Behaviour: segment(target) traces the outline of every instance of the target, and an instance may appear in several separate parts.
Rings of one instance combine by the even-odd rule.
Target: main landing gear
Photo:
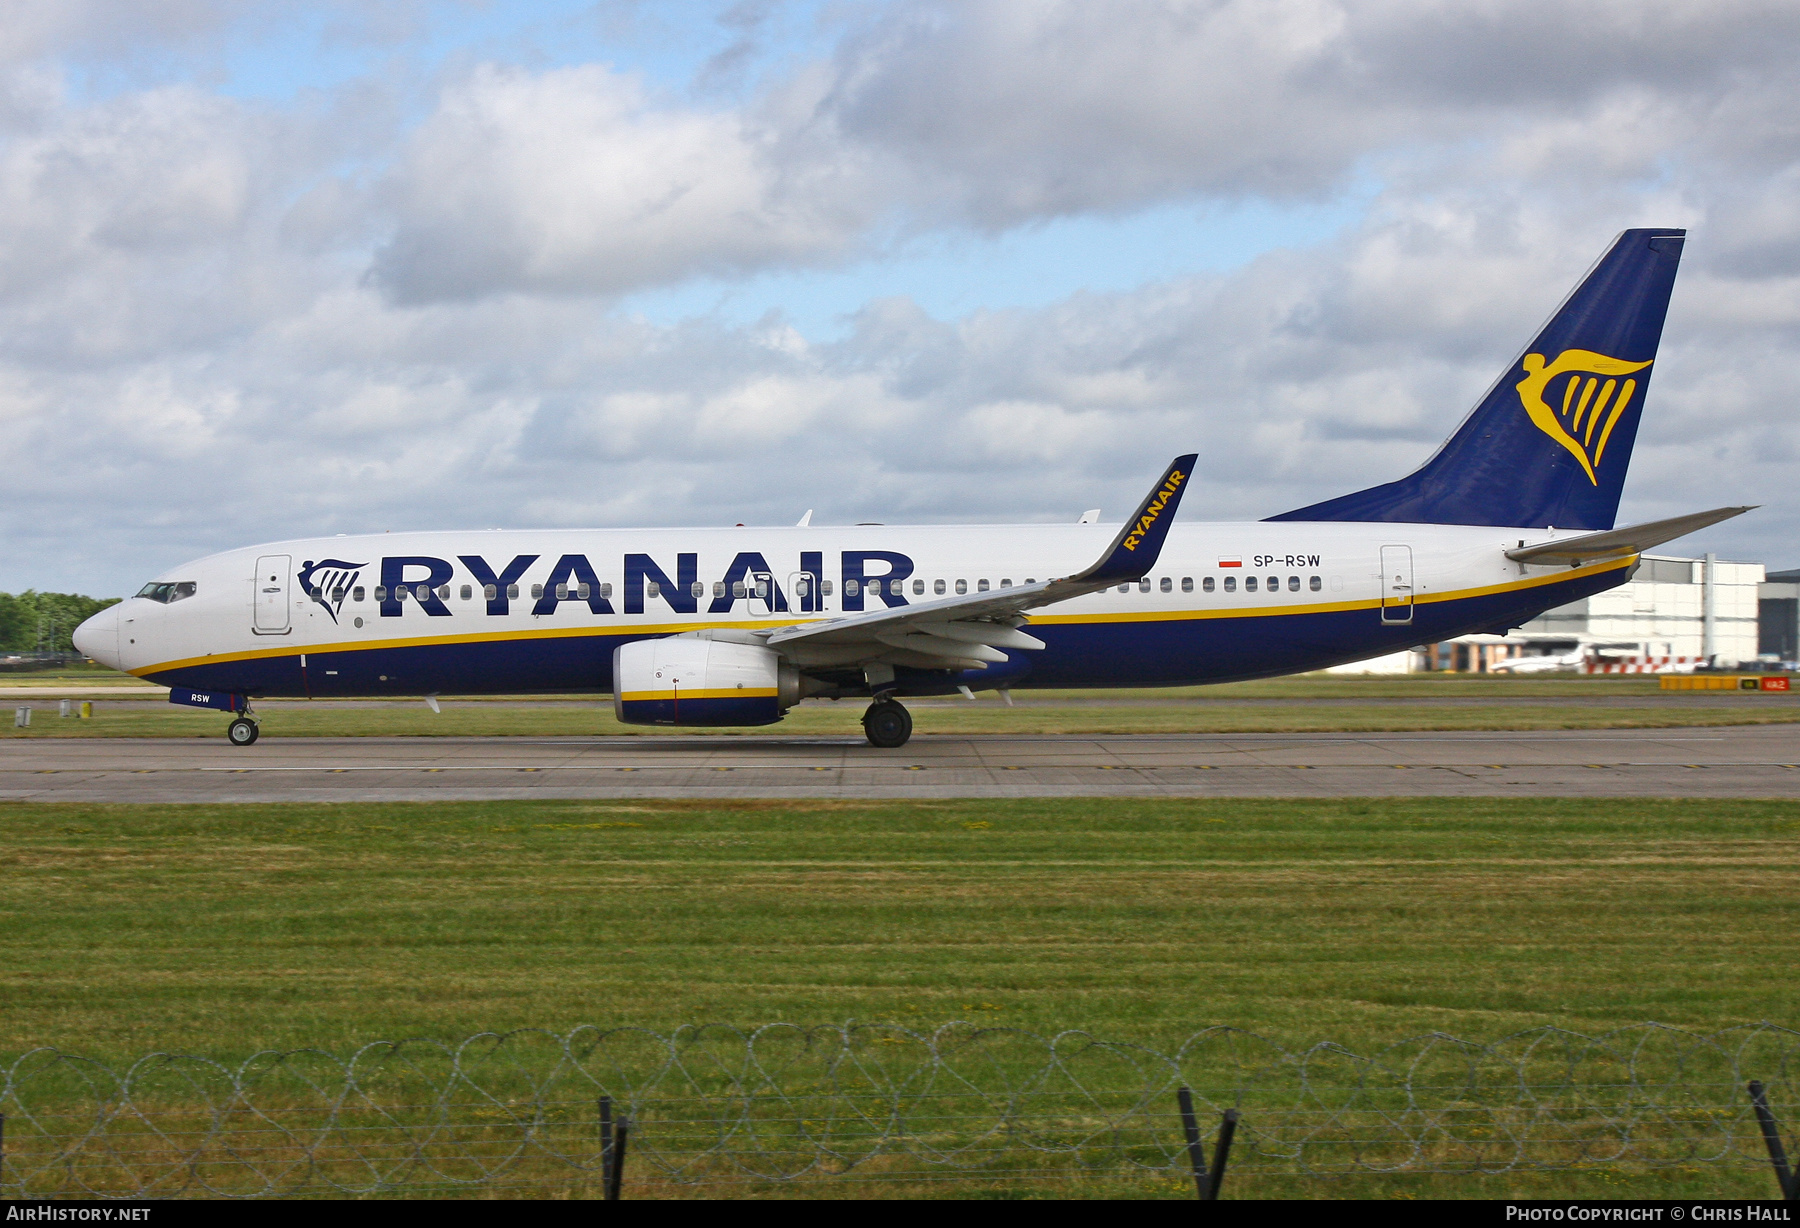
[[[249,746],[257,740],[260,732],[258,723],[246,713],[238,715],[229,725],[227,734],[229,742],[234,746]]]
[[[910,713],[898,702],[892,699],[878,697],[861,719],[869,743],[879,748],[892,749],[905,745],[911,736],[913,723]]]

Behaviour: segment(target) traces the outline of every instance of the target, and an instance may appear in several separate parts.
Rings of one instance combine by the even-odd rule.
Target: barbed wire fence
[[[1230,1171],[1324,1178],[1369,1174],[1490,1174],[1578,1169],[1769,1165],[1768,1134],[1744,1088],[1760,1080],[1772,1122],[1793,1122],[1800,1031],[1766,1024],[1701,1033],[1648,1023],[1592,1036],[1546,1026],[1481,1044],[1438,1032],[1411,1037],[1362,1055],[1330,1042],[1293,1050],[1246,1030],[1207,1028],[1167,1051],[1069,1031],[1051,1035],[958,1023],[929,1030],[856,1022],[840,1026],[686,1026],[667,1033],[635,1028],[484,1032],[453,1044],[419,1039],[366,1044],[345,1058],[316,1048],[262,1052],[234,1065],[186,1054],[150,1053],[122,1068],[48,1047],[22,1053],[0,1069],[0,1198],[166,1198],[170,1197],[603,1195],[604,1113],[630,1121],[626,1197],[825,1182],[871,1194],[950,1182],[1022,1183],[1191,1181],[1196,1156],[1176,1105],[1179,1088],[1190,1088],[1197,1123],[1209,1141],[1229,1108],[1238,1111]]]

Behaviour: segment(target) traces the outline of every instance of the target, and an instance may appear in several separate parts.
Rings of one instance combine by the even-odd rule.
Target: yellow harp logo
[[[1598,485],[1595,470],[1600,464],[1611,434],[1637,389],[1637,380],[1616,378],[1647,368],[1653,360],[1633,363],[1581,349],[1567,349],[1546,365],[1543,355],[1529,352],[1522,361],[1527,376],[1516,385],[1525,410],[1536,426],[1577,458],[1592,483]],[[1558,389],[1551,386],[1563,376],[1569,377]],[[1545,398],[1548,391],[1550,402],[1561,400],[1556,409]]]

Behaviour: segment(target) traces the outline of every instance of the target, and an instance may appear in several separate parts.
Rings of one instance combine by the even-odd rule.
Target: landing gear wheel
[[[228,739],[233,746],[248,746],[254,743],[259,735],[259,725],[254,721],[245,717],[239,717],[231,722],[228,728]]]
[[[911,736],[913,724],[910,714],[900,703],[892,700],[874,702],[865,714],[862,721],[868,741],[877,748],[892,749],[905,745]]]

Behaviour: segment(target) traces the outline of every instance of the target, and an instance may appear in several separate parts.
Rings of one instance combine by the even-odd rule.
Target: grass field
[[[157,1048],[239,1058],[259,1048],[316,1045],[340,1051],[372,1039],[534,1026],[890,1020],[925,1027],[956,1018],[1166,1045],[1210,1023],[1249,1027],[1292,1047],[1330,1039],[1359,1052],[1430,1029],[1485,1040],[1548,1022],[1590,1033],[1650,1019],[1701,1029],[1800,1016],[1783,954],[1800,923],[1800,803],[1737,801],[1151,801],[1111,800],[855,804],[591,802],[145,807],[0,805],[0,1057],[43,1043],[118,1061]],[[1491,1179],[1369,1178],[1261,1193],[1768,1193],[1761,1177],[1704,1172]]]
[[[1273,732],[1607,728],[1644,728],[1800,722],[1800,694],[1661,692],[1654,677],[1603,676],[1511,677],[1440,674],[1383,678],[1318,675],[1208,687],[1137,690],[1018,692],[1012,708],[993,696],[910,701],[919,734]],[[672,730],[617,724],[605,696],[444,698],[436,715],[420,701],[265,702],[256,708],[266,736],[537,736],[571,734],[667,734]],[[0,728],[0,734],[15,737],[221,737],[223,715],[156,702],[160,689],[128,684],[92,694],[148,694],[143,702],[98,701],[94,720],[58,719],[52,698],[17,698],[37,708],[30,729]],[[808,701],[775,726],[728,731],[729,736],[858,736],[862,701]],[[78,676],[51,681],[30,674],[31,686],[82,685]],[[688,731],[719,736],[720,730]]]

